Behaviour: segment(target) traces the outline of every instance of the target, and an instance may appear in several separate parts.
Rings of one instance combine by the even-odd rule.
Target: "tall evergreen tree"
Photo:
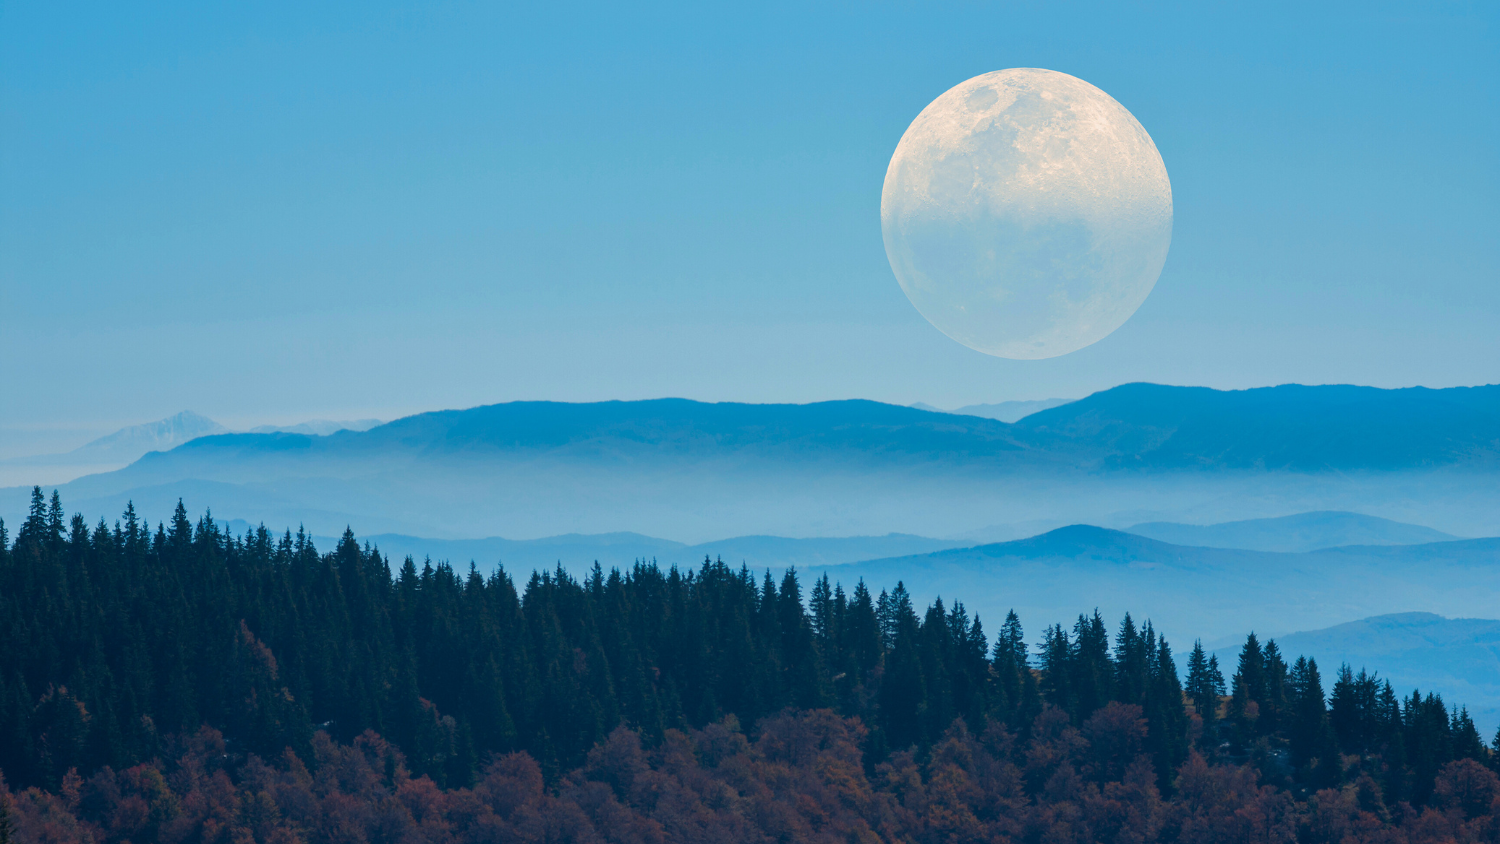
[[[1231,697],[1228,706],[1227,718],[1236,749],[1241,752],[1259,735],[1260,703],[1266,696],[1264,653],[1255,634],[1251,632],[1240,652],[1238,665],[1230,684]]]
[[[1293,764],[1305,779],[1321,787],[1332,785],[1338,776],[1337,752],[1329,722],[1321,676],[1315,660],[1299,656],[1289,672],[1290,710],[1288,741]]]
[[[1016,613],[1012,609],[1008,614],[994,645],[992,664],[996,679],[994,704],[995,716],[1014,731],[1026,733],[1041,708],[1040,690],[1031,668],[1022,625]]]
[[[1110,654],[1109,634],[1101,616],[1096,608],[1092,616],[1080,615],[1074,627],[1074,639],[1071,662],[1071,681],[1076,709],[1072,714],[1080,721],[1085,720],[1095,711],[1103,706],[1113,698],[1115,689],[1115,666]]]
[[[1114,699],[1124,703],[1143,704],[1147,695],[1149,680],[1149,661],[1154,655],[1148,652],[1148,645],[1143,636],[1137,631],[1131,616],[1127,611],[1116,638],[1115,651],[1115,684]]]
[[[1189,658],[1186,692],[1202,722],[1206,746],[1210,748],[1217,747],[1220,697],[1225,691],[1224,677],[1218,667],[1216,657],[1207,656],[1200,640],[1196,640],[1194,648]]]
[[[1178,770],[1187,758],[1189,746],[1187,713],[1184,704],[1184,695],[1171,649],[1165,637],[1157,638],[1148,621],[1146,640],[1149,646],[1155,640],[1148,662],[1148,685],[1144,709],[1148,730],[1148,744],[1157,771],[1160,789],[1169,790]]]

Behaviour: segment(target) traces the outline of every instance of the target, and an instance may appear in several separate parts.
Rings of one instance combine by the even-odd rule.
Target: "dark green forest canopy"
[[[1340,669],[1328,691],[1318,665],[1250,636],[1232,673],[1194,647],[1180,676],[1173,650],[1150,626],[1126,617],[1112,630],[1096,612],[1048,629],[1030,646],[1014,613],[1000,623],[994,640],[961,604],[915,607],[903,585],[800,583],[794,570],[779,579],[709,560],[691,571],[639,562],[627,571],[533,572],[521,588],[502,567],[489,574],[407,559],[397,567],[347,531],[334,550],[321,554],[304,533],[226,533],[207,514],[192,523],[180,503],[170,522],[151,528],[130,508],[114,525],[65,516],[61,502],[38,491],[13,543],[0,523],[0,769],[10,785],[58,789],[69,771],[119,770],[161,756],[168,744],[207,726],[219,731],[235,758],[313,759],[316,735],[346,745],[371,730],[399,749],[410,772],[448,788],[472,786],[490,761],[520,751],[535,759],[546,782],[556,783],[621,725],[655,748],[673,730],[701,730],[731,717],[748,729],[785,710],[828,710],[859,721],[861,761],[868,771],[902,752],[924,761],[960,720],[975,735],[999,729],[1023,747],[1042,729],[1085,726],[1105,711],[1143,724],[1140,751],[1164,794],[1194,751],[1212,763],[1251,764],[1262,781],[1299,795],[1368,778],[1390,805],[1429,802],[1439,770],[1456,759],[1492,760],[1467,714],[1432,695],[1401,695],[1374,676]]]

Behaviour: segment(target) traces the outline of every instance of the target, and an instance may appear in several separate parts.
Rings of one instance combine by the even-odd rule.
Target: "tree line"
[[[993,639],[959,602],[917,608],[901,583],[875,594],[861,581],[849,589],[824,577],[805,588],[794,569],[777,578],[712,559],[691,570],[640,561],[626,570],[532,572],[521,587],[503,567],[489,573],[407,558],[398,567],[347,531],[334,549],[321,554],[302,530],[274,535],[263,526],[235,536],[206,514],[193,523],[180,502],[170,521],[152,529],[130,506],[114,525],[65,516],[60,497],[37,490],[13,543],[0,522],[0,770],[12,786],[58,790],[72,771],[120,770],[164,756],[172,742],[205,726],[220,731],[231,755],[311,760],[318,735],[345,746],[370,731],[401,751],[403,769],[442,788],[471,788],[493,760],[520,751],[536,761],[545,783],[558,784],[621,725],[655,748],[673,731],[701,730],[732,717],[749,728],[784,711],[830,710],[861,725],[860,762],[867,774],[900,752],[925,761],[958,723],[979,736],[994,726],[1025,746],[1045,717],[1080,728],[1111,705],[1138,711],[1155,788],[1168,795],[1192,753],[1216,764],[1250,765],[1262,781],[1298,797],[1362,782],[1379,791],[1381,805],[1427,805],[1443,767],[1465,758],[1489,766],[1493,758],[1464,709],[1451,709],[1435,694],[1402,696],[1375,675],[1340,668],[1329,691],[1314,659],[1286,659],[1274,644],[1249,635],[1230,677],[1196,644],[1187,660],[1185,686],[1166,638],[1127,615],[1112,632],[1097,612],[1046,629],[1033,647],[1012,612]]]

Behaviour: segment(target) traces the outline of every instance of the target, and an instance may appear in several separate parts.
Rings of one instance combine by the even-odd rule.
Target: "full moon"
[[[1172,192],[1163,160],[1148,133],[1127,109],[1099,88],[1067,74],[1043,69],[1015,68],[980,75],[949,89],[921,111],[902,137],[887,169],[881,200],[881,224],[887,256],[904,293],[923,316],[949,337],[975,350],[1003,358],[1040,359],[1066,354],[1094,343],[1116,330],[1139,308],[1158,280],[1171,242]]]

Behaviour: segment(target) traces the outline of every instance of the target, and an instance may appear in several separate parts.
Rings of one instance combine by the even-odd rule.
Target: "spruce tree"
[[[1237,668],[1230,682],[1231,697],[1228,708],[1227,717],[1237,752],[1243,752],[1258,735],[1258,725],[1260,713],[1260,702],[1265,696],[1264,654],[1257,638],[1252,631],[1241,650]]]
[[[1022,733],[1028,732],[1032,721],[1041,708],[1040,692],[1035,677],[1032,673],[1022,626],[1017,614],[1011,609],[994,644],[992,664],[996,679],[996,690],[993,709],[996,717],[1014,731]]]
[[[1053,625],[1045,629],[1039,653],[1039,669],[1041,676],[1041,692],[1046,702],[1076,717],[1077,705],[1073,679],[1073,646],[1065,629],[1060,625]]]
[[[1450,732],[1452,739],[1452,754],[1454,759],[1473,759],[1488,762],[1489,754],[1475,725],[1465,706],[1461,706],[1452,712],[1450,720]]]
[[[1326,787],[1334,783],[1338,775],[1337,750],[1330,727],[1321,677],[1315,660],[1299,656],[1289,672],[1290,700],[1290,723],[1288,729],[1288,741],[1293,765],[1301,779],[1317,787]]]
[[[1287,707],[1288,681],[1289,669],[1280,652],[1279,648],[1274,640],[1268,640],[1263,649],[1264,675],[1264,695],[1259,699],[1260,715],[1259,731],[1263,734],[1272,734],[1280,731],[1282,712]]]
[[[884,657],[883,632],[871,595],[864,582],[861,578],[857,583],[847,613],[843,649],[848,655],[848,662],[844,670],[853,669],[855,675],[851,679],[851,687],[866,683],[873,673],[880,665]]]
[[[1148,745],[1158,777],[1158,787],[1169,792],[1177,771],[1188,756],[1188,719],[1184,703],[1184,695],[1171,649],[1164,636],[1157,639],[1148,621],[1146,641],[1156,640],[1149,663],[1149,681],[1144,708],[1148,729]]]
[[[1127,611],[1116,638],[1115,649],[1115,684],[1114,699],[1124,703],[1140,705],[1145,703],[1149,682],[1149,670],[1148,663],[1153,654],[1149,653],[1145,637],[1138,633],[1131,617]]]
[[[1080,723],[1113,698],[1115,687],[1115,666],[1110,654],[1109,635],[1097,608],[1091,616],[1080,615],[1074,627],[1071,680],[1076,710],[1072,714]]]
[[[1203,744],[1210,750],[1217,747],[1220,698],[1224,691],[1224,678],[1217,665],[1216,657],[1209,657],[1203,649],[1201,640],[1195,640],[1195,646],[1189,658],[1186,692],[1202,722],[1203,728]]]

